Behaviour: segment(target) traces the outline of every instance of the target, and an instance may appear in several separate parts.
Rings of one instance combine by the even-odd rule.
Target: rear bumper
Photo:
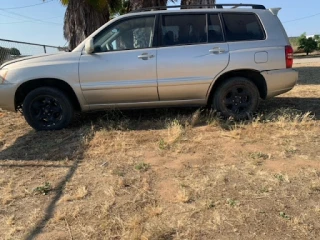
[[[281,70],[265,71],[261,73],[264,77],[266,81],[267,89],[267,97],[265,98],[270,98],[281,94],[290,91],[296,84],[298,80],[298,73],[296,70],[292,69],[283,69]]]
[[[14,96],[15,98],[16,85],[15,85],[11,83],[7,83],[5,84],[0,84],[0,108],[4,110],[11,111],[15,111]]]

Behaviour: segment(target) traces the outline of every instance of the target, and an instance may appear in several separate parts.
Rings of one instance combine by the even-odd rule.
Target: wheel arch
[[[240,70],[234,70],[226,72],[221,75],[214,81],[209,90],[207,96],[207,101],[209,106],[212,102],[213,96],[215,92],[222,83],[227,79],[234,77],[244,77],[248,79],[255,84],[258,89],[260,97],[260,98],[265,99],[266,99],[267,95],[267,87],[265,79],[260,72],[260,71],[249,69],[242,69]]]
[[[62,80],[53,78],[41,78],[39,79],[35,79],[27,81],[21,84],[17,89],[15,93],[14,104],[15,104],[15,108],[16,110],[21,109],[21,107],[25,98],[28,94],[29,93],[35,89],[41,87],[50,87],[58,89],[65,93],[66,95],[70,100],[73,106],[76,111],[81,111],[81,106],[79,100],[72,87],[66,82]]]

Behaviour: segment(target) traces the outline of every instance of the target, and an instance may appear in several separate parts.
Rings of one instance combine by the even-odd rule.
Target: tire
[[[40,87],[30,92],[26,97],[23,102],[22,111],[23,109],[23,114],[26,120],[31,127],[38,131],[51,130],[59,130],[64,128],[69,125],[73,117],[74,110],[72,105],[68,97],[61,91],[55,88],[47,87]]]
[[[232,118],[236,120],[244,120],[249,118],[256,110],[259,104],[260,97],[259,92],[255,84],[249,80],[243,77],[234,77],[229,79],[228,79],[218,87],[214,94],[212,103],[212,107],[219,112],[226,118]]]

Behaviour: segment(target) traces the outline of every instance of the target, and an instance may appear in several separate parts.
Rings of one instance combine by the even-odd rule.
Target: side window
[[[241,41],[260,40],[264,40],[265,38],[264,29],[263,31],[262,26],[259,20],[255,14],[248,13],[244,14],[236,13],[224,13],[222,14],[225,25],[225,30],[227,41]]]
[[[208,24],[208,42],[210,43],[223,42],[224,40],[221,24],[219,17],[216,13],[215,15],[209,15]]]
[[[108,27],[97,35],[94,39],[95,52],[103,52],[112,51],[127,50],[136,49],[149,48],[153,46],[154,29],[155,21],[155,17],[153,16],[147,17],[130,19],[122,21],[119,23],[110,27]]]
[[[161,23],[161,45],[164,46],[181,45],[194,44],[205,43],[207,42],[206,19],[206,14],[180,14],[178,15],[163,15]]]

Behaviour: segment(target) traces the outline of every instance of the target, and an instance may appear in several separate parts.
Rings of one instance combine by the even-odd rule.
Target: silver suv
[[[123,108],[166,107],[188,105],[209,106],[218,111],[224,116],[242,120],[256,110],[260,99],[266,99],[286,92],[293,88],[298,78],[298,73],[292,69],[293,59],[293,52],[285,31],[277,15],[279,9],[266,9],[263,5],[241,4],[230,6],[217,4],[213,8],[170,10],[145,9],[118,17],[102,26],[71,52],[51,55],[36,56],[16,60],[3,64],[0,69],[0,107],[6,110],[15,111],[21,109],[27,122],[36,130],[55,130],[64,128],[69,124],[75,111],[82,111]]]

